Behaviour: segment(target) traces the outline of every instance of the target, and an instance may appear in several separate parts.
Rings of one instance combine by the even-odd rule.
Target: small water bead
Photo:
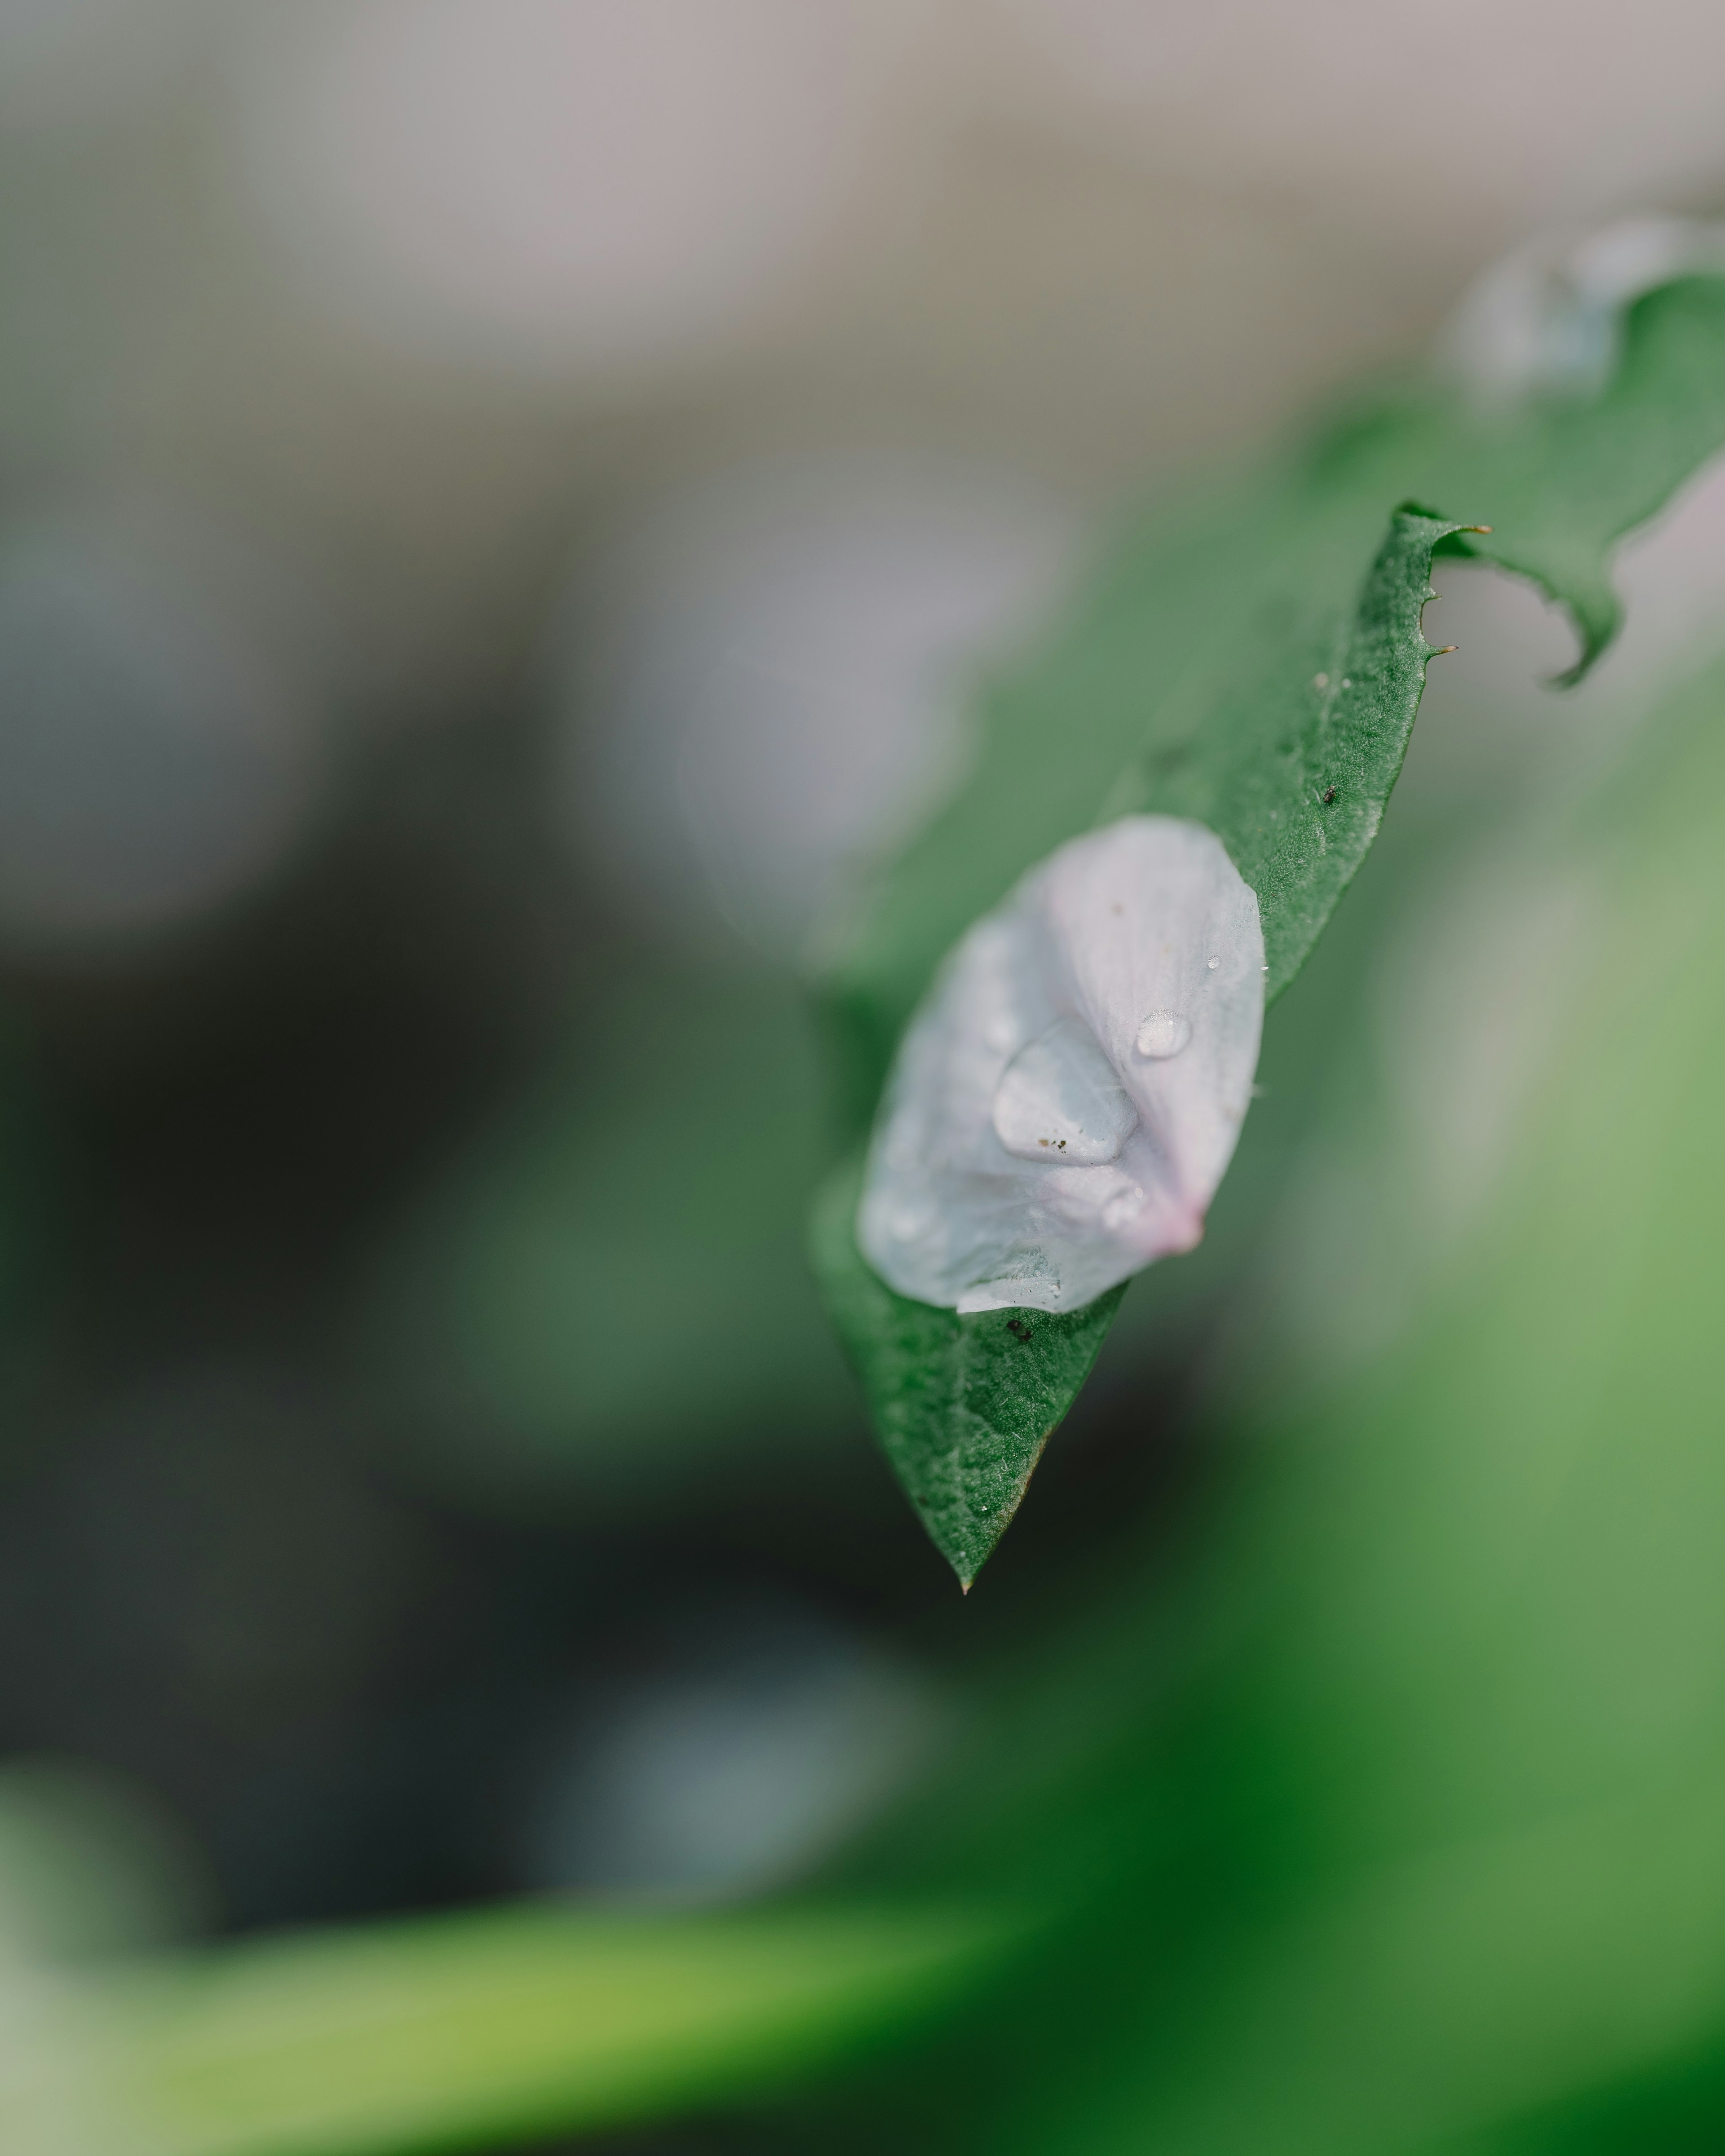
[[[1117,1190],[1104,1204],[1101,1214],[1102,1225],[1108,1230],[1118,1229],[1130,1224],[1142,1211],[1145,1202],[1145,1194],[1141,1188]]]
[[[1220,962],[1219,957],[1213,956],[1206,959],[1207,969],[1213,972],[1219,968]]]
[[[1050,1165],[1101,1165],[1116,1158],[1138,1122],[1137,1112],[1093,1034],[1076,1019],[1064,1019],[1032,1042],[1009,1065],[994,1094],[992,1113],[993,1128],[1004,1149],[1015,1157]]]
[[[1156,1009],[1147,1014],[1136,1034],[1135,1047],[1138,1055],[1147,1060],[1164,1060],[1178,1055],[1190,1043],[1193,1029],[1190,1021],[1182,1013],[1168,1009]]]

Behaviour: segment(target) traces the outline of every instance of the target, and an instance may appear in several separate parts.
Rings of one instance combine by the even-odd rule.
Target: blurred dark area
[[[0,1519],[0,1742],[14,1753],[74,1758],[150,1791],[189,1831],[209,1869],[204,1920],[237,1928],[388,1912],[561,1882],[531,1830],[536,1789],[572,1740],[634,1691],[729,1665],[725,1629],[793,1661],[809,1637],[884,1641],[915,1666],[975,1653],[978,1627],[889,1480],[855,1410],[829,1388],[819,1448],[753,1427],[740,1457],[653,1488],[488,1489],[477,1504],[426,1466],[413,1386],[380,1377],[362,1316],[389,1233],[425,1182],[512,1105],[550,1055],[579,1058],[596,986],[663,965],[559,850],[541,810],[543,729],[520,714],[479,719],[380,752],[291,875],[227,916],[120,970],[14,963],[8,972],[13,1190],[6,1501]],[[1039,1482],[1040,1500],[990,1580],[992,1631],[1050,1573],[1089,1562],[1122,1515],[1171,1494],[1184,1476],[1183,1363],[1089,1393]],[[518,1441],[474,1412],[472,1449]],[[686,1351],[668,1327],[660,1350],[675,1364]]]

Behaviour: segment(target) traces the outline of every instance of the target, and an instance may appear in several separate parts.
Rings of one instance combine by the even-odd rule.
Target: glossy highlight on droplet
[[[1141,1188],[1132,1188],[1115,1192],[1103,1204],[1101,1214],[1101,1224],[1106,1229],[1111,1231],[1125,1227],[1136,1219],[1143,1210],[1147,1196]]]
[[[1137,1111],[1094,1034],[1079,1019],[1060,1019],[1019,1053],[1004,1071],[993,1096],[992,1119],[996,1135],[1007,1152],[1018,1158],[1060,1165],[1096,1166],[1115,1160],[1139,1122]]]
[[[1152,1010],[1144,1018],[1137,1032],[1134,1045],[1137,1055],[1147,1060],[1167,1060],[1178,1055],[1189,1045],[1194,1034],[1190,1019],[1174,1009],[1163,1008]]]

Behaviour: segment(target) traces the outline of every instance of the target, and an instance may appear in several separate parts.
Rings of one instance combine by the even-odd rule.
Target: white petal
[[[1265,973],[1258,903],[1215,835],[1195,822],[1138,815],[1070,841],[1026,875],[1001,906],[971,928],[946,963],[902,1041],[875,1132],[857,1224],[861,1250],[881,1277],[902,1295],[964,1312],[1015,1306],[1060,1312],[1079,1307],[1159,1256],[1192,1247],[1233,1151],[1250,1097],[1261,1033]]]

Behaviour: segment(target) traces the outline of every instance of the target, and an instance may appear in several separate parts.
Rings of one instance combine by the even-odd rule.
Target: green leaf
[[[1725,280],[1697,278],[1649,293],[1625,316],[1621,362],[1599,396],[1484,413],[1434,393],[1378,402],[1278,459],[1168,506],[1122,542],[1066,628],[1019,671],[984,694],[978,713],[982,742],[969,782],[896,858],[875,891],[827,983],[832,1022],[845,1046],[846,1103],[865,1127],[904,1025],[946,951],[1030,865],[1077,833],[1142,803],[1160,776],[1174,777],[1199,738],[1245,708],[1247,685],[1302,644],[1321,671],[1322,633],[1350,603],[1397,501],[1431,504],[1491,531],[1444,542],[1533,580],[1570,611],[1583,639],[1577,672],[1589,665],[1614,634],[1620,613],[1607,570],[1615,541],[1653,515],[1725,439]]]
[[[1368,851],[1405,752],[1430,652],[1420,626],[1435,545],[1461,527],[1418,509],[1398,510],[1353,608],[1308,605],[1297,622],[1273,608],[1257,638],[1241,637],[1238,668],[1220,684],[1177,754],[1163,746],[1118,784],[1106,814],[1147,809],[1196,818],[1217,831],[1259,896],[1272,989],[1292,976]],[[1117,1310],[1123,1286],[1074,1314],[1011,1310],[963,1316],[896,1296],[869,1270],[856,1247],[853,1223],[861,1170],[855,1164],[826,1187],[814,1236],[818,1273],[835,1325],[860,1374],[876,1430],[898,1478],[967,1589],[1016,1510],[1044,1444],[1077,1395]]]
[[[1192,818],[1214,829],[1259,901],[1269,973],[1266,994],[1274,996],[1293,978],[1368,851],[1404,757],[1432,650],[1420,629],[1435,547],[1466,527],[1407,505],[1396,511],[1351,615],[1305,633],[1277,620],[1260,666],[1248,662],[1221,688],[1189,741],[1177,747],[1159,744],[1121,784],[1113,812],[1137,809]]]
[[[1260,901],[1273,997],[1291,980],[1373,841],[1405,749],[1429,653],[1419,625],[1433,547],[1474,553],[1534,580],[1569,609],[1581,638],[1577,679],[1615,632],[1619,613],[1607,567],[1615,540],[1650,516],[1725,439],[1725,280],[1686,279],[1647,295],[1625,314],[1620,364],[1601,393],[1486,412],[1435,392],[1389,398],[1322,434],[1313,444],[1167,512],[1124,542],[1068,631],[983,701],[981,752],[969,783],[892,865],[829,980],[828,1009],[850,1127],[865,1130],[902,1029],[944,953],[1028,867],[1079,831],[1137,809],[1194,816],[1217,830]],[[848,1261],[824,1270],[830,1310],[865,1379],[878,1430],[912,1494],[957,1441],[940,1431],[935,1402],[968,1405],[950,1373],[966,1366],[961,1319],[911,1327],[900,1298],[861,1292]],[[1059,1420],[1093,1358],[1096,1343],[1070,1363],[1067,1392],[1039,1391],[1033,1419]],[[916,1400],[920,1445],[911,1457],[891,1386]],[[1388,505],[1435,502],[1467,524],[1404,506],[1382,536]],[[919,1375],[912,1349],[921,1336],[935,1361]]]
[[[1000,1922],[939,1909],[783,1909],[696,1918],[600,1917],[542,1905],[222,1948],[45,1995],[0,2051],[0,2143],[23,2156],[371,2156],[484,2145],[653,2118],[795,2076],[959,1988],[1004,1935]]]
[[[1466,1223],[1395,1332],[1309,1386],[1271,1389],[1208,1449],[1224,1464],[1179,1548],[1139,1537],[1033,1674],[1020,1653],[999,1670],[997,1721],[883,1865],[986,1894],[995,1881],[1069,1911],[980,2019],[885,2092],[858,2145],[990,2155],[1367,2156],[1710,2151],[1725,2143],[1725,1445],[1722,1446],[1725,1049],[1725,665],[1717,662],[1661,715],[1642,716],[1587,810],[1553,834],[1542,803],[1504,838],[1517,889],[1568,893],[1568,927],[1487,1036],[1527,1055],[1520,1083],[1495,1096],[1510,1125]],[[1394,1132],[1323,1149],[1330,1173],[1368,1180],[1411,1152],[1426,1172],[1454,1156],[1398,1117]],[[1711,2085],[1692,2138],[1665,2138],[1641,2106],[1707,2063]],[[1424,1244],[1450,1209],[1429,1183],[1425,1203],[1392,1201],[1406,1245]],[[1453,904],[1478,872],[1477,848],[1461,833],[1433,904]],[[1484,995],[1502,983],[1497,942],[1468,937],[1477,975]]]
[[[1536,581],[1570,613],[1582,646],[1566,681],[1581,679],[1615,636],[1622,614],[1609,573],[1616,541],[1653,516],[1690,476],[1725,443],[1725,279],[1697,276],[1676,281],[1643,295],[1625,314],[1621,359],[1610,381],[1594,398],[1553,398],[1503,415],[1440,412],[1419,471],[1407,470],[1403,491],[1466,502],[1491,530],[1466,550]]]
[[[857,1373],[887,1457],[932,1537],[968,1590],[1017,1508],[1044,1445],[1088,1374],[1125,1290],[1117,1287],[1078,1312],[996,1311],[967,1316],[898,1296],[869,1268],[857,1247],[854,1224],[862,1170],[860,1155],[831,1176],[817,1200],[811,1237],[812,1260],[834,1321]]]

